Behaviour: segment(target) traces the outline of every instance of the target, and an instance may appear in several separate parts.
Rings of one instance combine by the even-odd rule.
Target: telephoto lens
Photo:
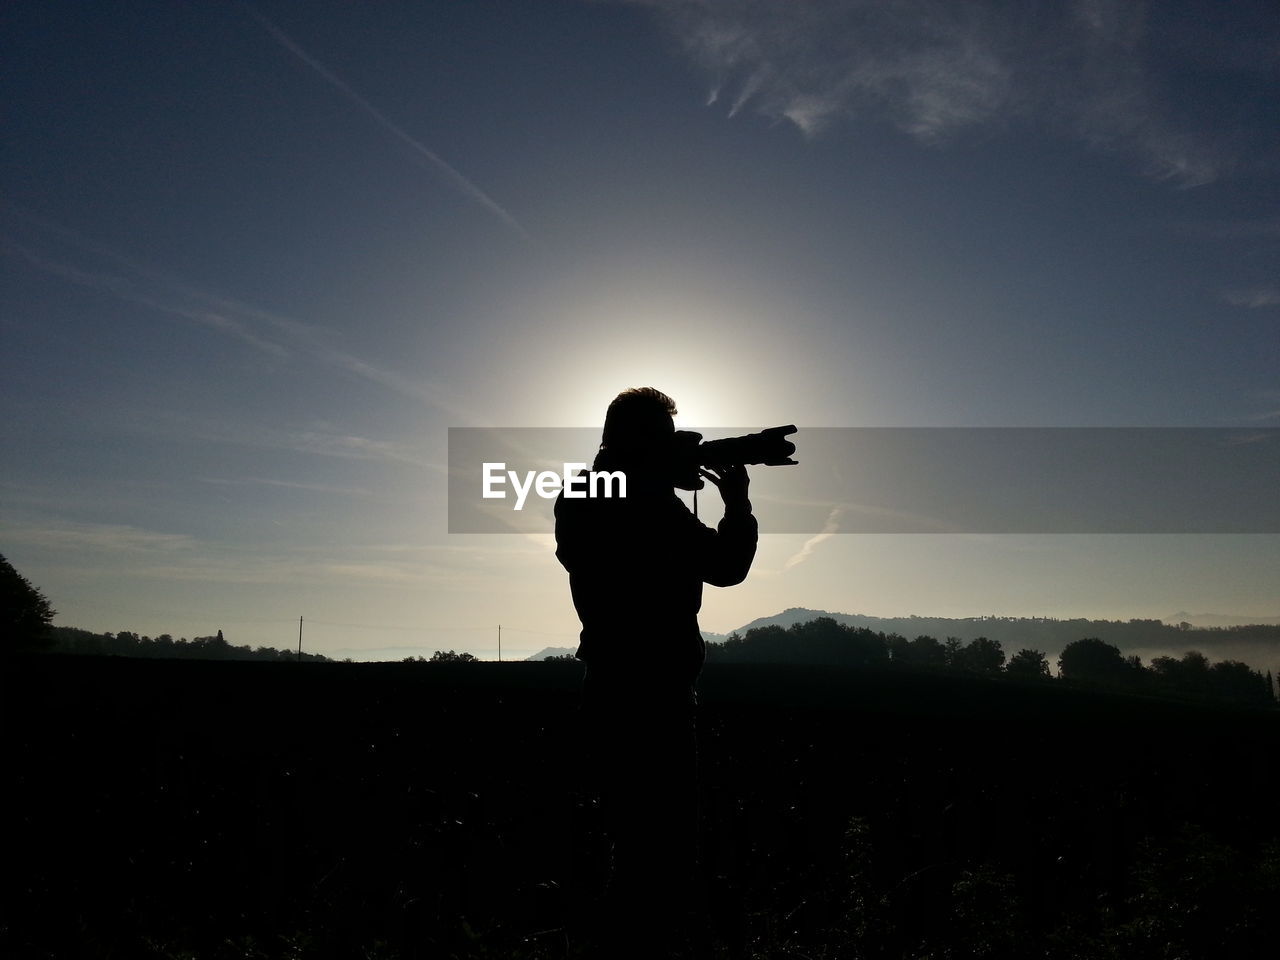
[[[795,424],[770,428],[744,436],[704,442],[697,446],[695,453],[699,465],[712,468],[734,465],[794,465],[798,462],[791,457],[796,451],[796,445],[785,437],[798,431]]]

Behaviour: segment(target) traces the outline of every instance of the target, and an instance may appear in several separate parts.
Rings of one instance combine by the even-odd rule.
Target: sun
[[[677,412],[674,418],[677,429],[698,429],[720,426],[728,423],[728,404],[691,377],[674,375],[658,367],[637,363],[601,372],[589,382],[582,385],[582,393],[571,401],[575,416],[574,426],[599,426],[603,424],[605,412],[610,402],[622,391],[634,387],[654,387],[671,397],[676,402]]]
[[[607,405],[623,390],[636,387],[654,387],[671,397],[677,405],[676,426],[680,429],[732,427],[751,422],[751,393],[741,386],[751,378],[742,374],[748,364],[742,343],[729,350],[724,342],[707,334],[708,325],[666,316],[660,320],[642,314],[631,319],[621,318],[588,340],[576,342],[568,368],[576,371],[570,379],[558,378],[562,397],[555,410],[565,426],[602,426]]]
[[[515,360],[509,381],[520,384],[526,400],[512,404],[518,416],[540,426],[601,427],[609,401],[627,388],[651,386],[671,396],[677,405],[676,427],[712,433],[719,429],[734,430],[802,419],[796,401],[809,395],[813,378],[798,373],[793,366],[781,361],[795,345],[790,341],[780,342],[772,330],[775,325],[767,305],[744,302],[729,292],[683,289],[678,281],[666,288],[651,277],[647,282],[603,283],[575,295],[561,290],[556,301],[524,305],[525,316],[540,318],[537,324],[530,322],[510,354]]]

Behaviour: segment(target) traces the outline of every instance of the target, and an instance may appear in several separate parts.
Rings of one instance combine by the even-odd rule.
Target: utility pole
[[[299,618],[299,633],[298,646],[297,661],[301,663],[302,649],[303,621],[302,615]]]
[[[501,623],[498,626],[498,661],[501,662],[502,660],[501,633]]]

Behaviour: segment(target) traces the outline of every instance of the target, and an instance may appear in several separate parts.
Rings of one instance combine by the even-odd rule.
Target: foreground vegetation
[[[45,655],[10,659],[2,693],[10,785],[9,893],[0,910],[0,951],[11,957],[580,957],[607,873],[607,845],[590,783],[581,770],[575,717],[581,668],[573,663],[308,664],[175,661]],[[1280,893],[1280,832],[1274,819],[1280,715],[1273,710],[1136,697],[1104,690],[872,665],[860,668],[711,662],[701,685],[700,739],[706,904],[719,956],[819,958],[1271,956],[1275,942],[1270,910]]]

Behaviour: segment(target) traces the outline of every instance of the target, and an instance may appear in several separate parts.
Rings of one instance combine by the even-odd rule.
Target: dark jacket
[[[723,518],[715,531],[698,520],[676,495],[671,484],[650,480],[632,471],[625,498],[558,499],[555,507],[557,557],[568,572],[573,601],[583,627],[577,657],[586,663],[591,673],[646,687],[690,687],[696,678],[706,655],[697,617],[702,602],[702,585],[731,586],[744,581],[756,552],[758,530],[755,518],[748,512]]]

